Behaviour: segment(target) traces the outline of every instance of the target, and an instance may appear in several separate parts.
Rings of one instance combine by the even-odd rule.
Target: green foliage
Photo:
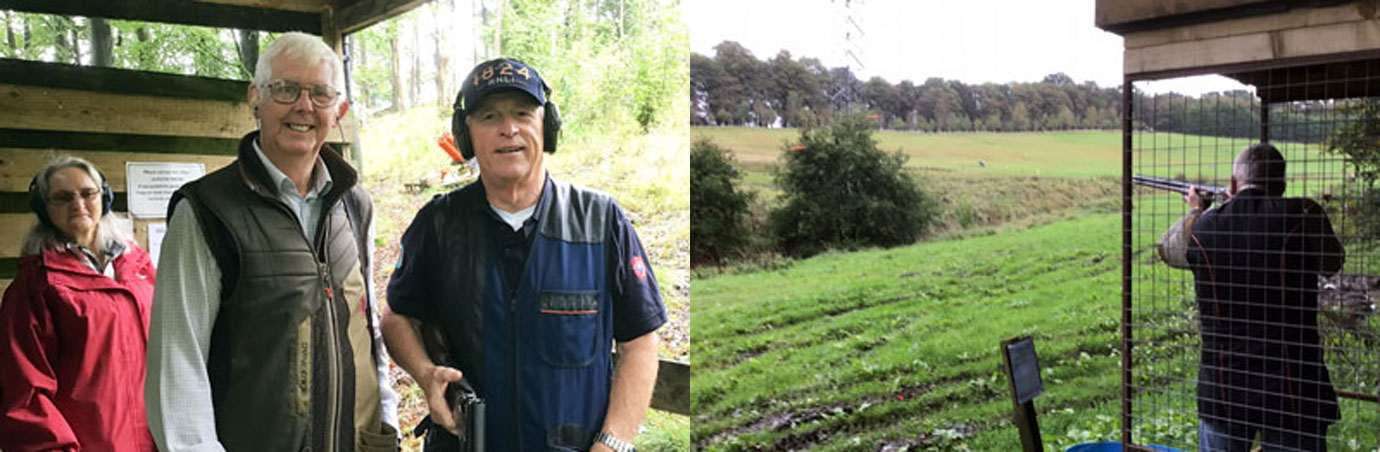
[[[394,101],[392,78],[393,73],[392,60],[392,42],[397,39],[399,25],[402,15],[352,34],[349,38],[355,54],[352,61],[352,78],[359,91],[356,95],[357,100],[363,101],[363,106],[372,111],[383,105],[388,105],[396,110],[396,105],[391,105]]]
[[[918,186],[912,175],[903,170],[907,157],[901,153],[887,154],[877,147],[871,131],[872,121],[860,116],[852,116],[837,121],[830,127],[801,131],[798,150],[785,150],[783,170],[776,175],[777,183],[783,191],[781,207],[770,214],[771,228],[783,252],[790,255],[805,256],[816,254],[828,248],[853,248],[869,246],[897,246],[911,243],[923,234],[935,215],[934,204]]]
[[[243,80],[249,78],[252,68],[245,68],[240,62],[235,31],[193,26],[120,20],[111,20],[112,66],[119,68]],[[85,18],[42,14],[9,12],[2,15],[10,32],[0,44],[4,56],[28,60],[87,65],[92,62],[91,21]]]
[[[520,59],[538,68],[553,90],[553,100],[559,104],[566,124],[565,134],[582,134],[588,128],[597,128],[601,133],[640,134],[659,124],[684,123],[687,116],[678,105],[689,103],[683,93],[689,92],[689,77],[686,62],[689,58],[688,32],[679,15],[679,2],[674,0],[582,0],[567,2],[544,0],[508,0],[503,11],[501,49],[503,56]],[[490,36],[497,30],[487,30]]]
[[[1380,177],[1380,100],[1366,99],[1343,102],[1337,109],[1337,113],[1347,120],[1340,123],[1325,143],[1325,150],[1330,153],[1343,155],[1351,166],[1359,186],[1353,188],[1352,193],[1358,193],[1360,198],[1350,209],[1350,215],[1341,217],[1342,227],[1352,227],[1361,231],[1376,231],[1380,226],[1380,191],[1375,190],[1376,182]]]
[[[1380,101],[1371,99],[1345,102],[1337,108],[1337,113],[1350,120],[1341,123],[1326,143],[1327,152],[1345,155],[1354,166],[1357,174],[1368,184],[1373,184],[1380,176],[1380,122]]]
[[[734,256],[748,241],[749,232],[745,222],[752,194],[738,189],[737,184],[740,176],[728,151],[708,140],[699,140],[692,145],[691,160],[691,205],[692,263],[720,263],[724,258]]]

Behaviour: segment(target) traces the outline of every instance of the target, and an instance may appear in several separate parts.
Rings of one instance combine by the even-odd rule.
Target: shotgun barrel
[[[1172,191],[1183,194],[1187,194],[1191,190],[1195,188],[1202,192],[1211,193],[1216,202],[1223,202],[1229,197],[1227,188],[1216,186],[1195,184],[1178,180],[1165,178],[1160,178],[1142,175],[1133,175],[1132,181],[1134,184],[1153,188]]]

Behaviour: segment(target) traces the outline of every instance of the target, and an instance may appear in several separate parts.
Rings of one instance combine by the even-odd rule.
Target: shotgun
[[[1229,196],[1226,188],[1218,186],[1195,184],[1174,179],[1160,178],[1142,175],[1133,175],[1132,181],[1135,185],[1139,185],[1159,189],[1173,191],[1182,194],[1186,194],[1191,190],[1195,188],[1201,192],[1206,192],[1212,194],[1213,199],[1217,202],[1223,202],[1227,200]]]

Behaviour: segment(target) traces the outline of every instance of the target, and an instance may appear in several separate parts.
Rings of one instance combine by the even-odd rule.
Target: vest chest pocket
[[[599,334],[599,302],[598,293],[594,291],[564,292],[542,291],[539,297],[539,307],[537,331],[540,354],[545,362],[556,367],[586,367],[595,359]]]

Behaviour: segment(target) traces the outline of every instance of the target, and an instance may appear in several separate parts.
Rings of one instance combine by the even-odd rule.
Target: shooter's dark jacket
[[[219,440],[229,451],[312,451],[396,450],[396,441],[382,422],[370,318],[364,282],[364,256],[356,229],[364,231],[372,209],[367,193],[356,185],[357,175],[340,156],[326,146],[319,153],[334,183],[323,195],[323,211],[316,235],[308,241],[294,212],[278,198],[278,189],[252,147],[257,131],[242,139],[236,162],[182,187],[174,194],[170,207],[185,197],[193,209],[223,276],[221,301],[213,329],[207,366]]]
[[[1194,272],[1203,344],[1199,371],[1198,406],[1200,417],[1220,424],[1226,420],[1299,430],[1317,422],[1329,423],[1340,418],[1337,401],[1323,357],[1317,325],[1318,299],[1318,275],[1338,272],[1345,255],[1324,210],[1310,199],[1274,197],[1259,189],[1244,189],[1218,208],[1208,210],[1191,227],[1186,257]]]
[[[395,312],[441,326],[451,347],[451,359],[446,364],[460,369],[487,403],[486,444],[491,451],[585,451],[603,424],[609,398],[612,370],[610,350],[615,338],[615,309],[609,261],[618,255],[610,232],[622,221],[615,202],[606,195],[547,179],[543,194],[534,209],[535,225],[522,273],[510,288],[497,256],[502,255],[493,228],[506,228],[493,215],[481,183],[477,182],[437,198],[423,208],[405,238],[405,247],[424,246],[426,250],[404,249],[405,256],[432,255],[438,259],[400,266],[389,286],[389,301]],[[635,338],[665,321],[657,298],[652,321],[630,334]],[[425,241],[407,242],[414,234],[430,235]],[[434,296],[419,295],[417,284],[425,284],[424,292]],[[403,282],[399,275],[420,278]]]

